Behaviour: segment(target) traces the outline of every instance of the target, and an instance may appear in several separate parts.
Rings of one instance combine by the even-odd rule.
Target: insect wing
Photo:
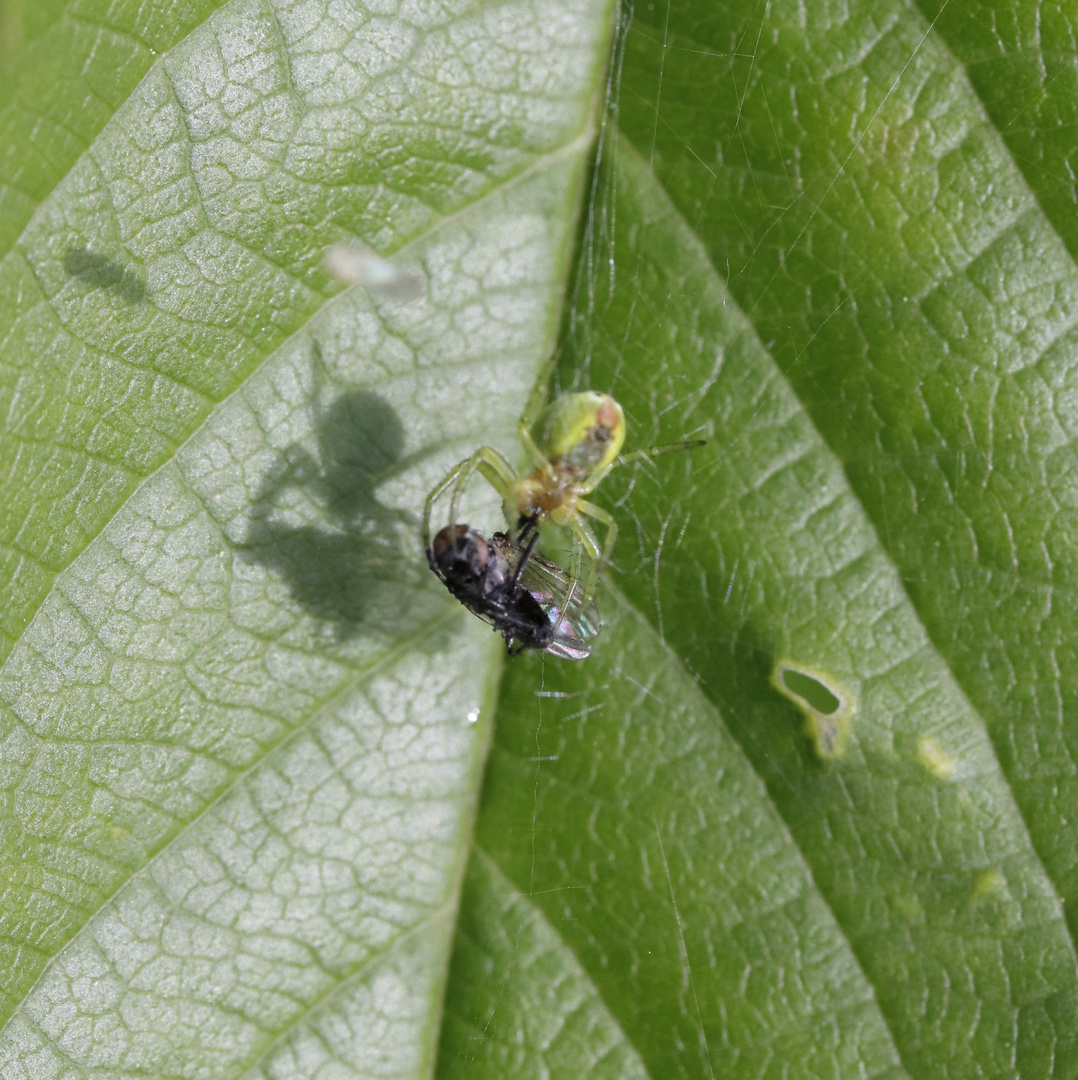
[[[591,650],[590,641],[597,636],[601,627],[601,620],[594,599],[583,603],[583,587],[578,581],[575,585],[569,574],[562,567],[533,552],[521,576],[521,583],[543,608],[555,629],[553,639],[545,648],[548,653],[563,659],[578,660],[588,658]]]

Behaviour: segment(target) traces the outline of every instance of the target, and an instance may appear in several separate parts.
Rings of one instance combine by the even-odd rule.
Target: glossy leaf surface
[[[639,5],[627,34],[573,301],[563,379],[611,391],[627,409],[634,448],[706,433],[709,447],[611,475],[595,500],[621,509],[615,578],[631,611],[650,625],[630,654],[613,631],[588,671],[510,672],[477,835],[482,850],[586,968],[622,1034],[652,1076],[1069,1076],[1078,1073],[1074,931],[1073,604],[1073,319],[1076,282],[1063,199],[1073,199],[1066,73],[1075,62],[1065,15],[1039,22],[1033,5],[941,6],[937,28],[904,5]],[[706,803],[736,773],[725,751],[680,726],[667,679],[672,656],[719,715],[702,728],[728,731],[767,790],[752,821],[778,814],[782,847],[798,856],[758,888],[793,925],[784,936],[771,908],[733,899],[767,842],[727,822],[737,797]],[[485,1036],[444,1035],[443,1059],[486,1061]],[[798,966],[821,942],[835,968],[824,991]],[[829,915],[812,923],[787,900],[801,880]],[[462,980],[476,963],[470,943],[455,960]],[[490,1006],[484,1031],[498,1031],[499,1007]],[[673,780],[671,760],[694,780]]]

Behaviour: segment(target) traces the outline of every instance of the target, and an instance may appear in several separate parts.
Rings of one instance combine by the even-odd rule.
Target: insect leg
[[[513,574],[511,582],[511,588],[516,591],[521,575],[531,559],[539,539],[539,534],[535,526],[535,516],[525,520],[526,524],[517,537],[518,541],[531,533],[530,537]]]

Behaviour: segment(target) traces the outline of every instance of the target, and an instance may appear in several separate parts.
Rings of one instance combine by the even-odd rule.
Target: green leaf
[[[591,1075],[592,1062],[640,1058],[647,1076],[762,1074],[797,1063],[803,1075],[905,1076],[868,984],[758,777],[685,667],[621,596],[608,595],[603,649],[595,662],[558,670],[554,692],[548,666],[544,696],[535,704],[536,663],[514,667],[505,688],[466,900],[486,914],[507,890],[486,867],[492,862],[515,888],[514,899],[486,916],[503,932],[471,930],[471,919],[459,929],[451,986],[468,986],[482,1038],[460,1022],[468,1016],[450,988],[442,1052],[446,1076],[497,1075]],[[574,1063],[560,1064],[564,1051],[542,1028],[588,1029]],[[561,1026],[515,1004],[515,995],[539,996],[535,983],[550,984],[545,1012],[563,1017]],[[545,951],[532,944],[535,924],[567,954],[554,974]],[[535,1057],[514,1072],[505,1066],[519,1031]],[[578,963],[587,975],[596,1004],[574,988]],[[506,991],[485,989],[476,969],[482,964]],[[576,1015],[585,1010],[600,1015],[586,1023]]]
[[[566,379],[611,391],[627,409],[633,448],[706,433],[707,448],[658,458],[605,480],[596,500],[621,509],[613,625],[588,666],[514,665],[508,672],[480,816],[477,864],[493,863],[529,911],[515,946],[484,940],[487,971],[529,986],[549,977],[531,955],[530,923],[541,919],[589,976],[598,997],[650,1076],[1077,1076],[1075,689],[1073,411],[1077,276],[1058,217],[1073,197],[1074,122],[1052,130],[1071,97],[1006,28],[1005,8],[941,6],[940,27],[985,67],[967,77],[939,32],[908,7],[883,4],[703,4],[638,5],[626,36],[573,295]],[[516,1021],[510,993],[505,1004],[480,998],[443,1032],[444,1075],[563,1075],[541,1044],[512,1072],[503,1047],[544,1029],[534,1013]],[[476,978],[475,934],[457,942],[448,1002]],[[1074,46],[1059,29],[1037,46],[1059,71],[1074,71]],[[1012,99],[1008,63],[1039,79]],[[577,1017],[552,990],[546,1024]],[[1060,167],[1031,168],[1020,137]],[[595,1024],[594,1057],[605,1052],[608,1022]],[[1037,8],[1015,3],[1015,19],[1031,27]],[[484,886],[494,906],[506,885]]]
[[[621,23],[592,177],[585,176],[608,46],[608,8],[581,0],[451,5],[41,2],[0,16],[0,799],[0,1076],[885,1077],[1078,1077],[1078,881],[1074,514],[1076,54],[1067,14],[1016,3],[642,3]],[[606,624],[590,659],[577,665],[534,655],[503,662],[499,640],[452,601],[424,567],[416,533],[425,494],[453,462],[485,442],[515,455],[514,421],[562,319],[560,384],[610,390],[627,409],[631,449],[704,435],[708,445],[615,471],[593,496],[618,516],[621,536],[599,600]],[[422,278],[423,296],[408,303],[336,287],[321,267],[324,247],[339,240],[370,245]],[[466,519],[498,524],[497,500],[477,482]]]

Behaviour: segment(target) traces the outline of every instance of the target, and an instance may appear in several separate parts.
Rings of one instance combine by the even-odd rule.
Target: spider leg
[[[576,492],[581,495],[586,495],[591,493],[595,489],[614,467],[623,463],[623,458],[619,457],[613,462],[601,469],[595,471],[575,483],[574,487]]]
[[[550,467],[549,459],[539,449],[531,435],[532,427],[548,401],[550,381],[560,356],[560,350],[556,349],[551,354],[541,368],[524,409],[518,421],[518,435],[527,456],[532,465],[545,471]]]
[[[592,518],[604,526],[606,530],[601,550],[593,532],[584,522],[578,521],[573,527],[574,534],[578,537],[591,558],[592,562],[587,575],[584,597],[585,604],[594,595],[599,569],[609,562],[617,539],[618,529],[616,522],[612,515],[604,509],[585,500],[581,500],[576,503],[576,509],[582,514]]]
[[[707,444],[708,439],[689,439],[667,444],[650,447],[620,455],[611,467],[629,464],[639,460],[649,461],[654,457],[665,453],[695,449]]]
[[[450,508],[450,524],[456,524],[459,501],[472,475],[478,470],[505,501],[513,497],[517,478],[515,471],[506,459],[497,451],[491,447],[485,446],[476,451],[471,457],[461,464],[453,486]]]
[[[671,452],[694,449],[708,444],[706,439],[692,439],[650,447],[619,455],[615,460],[601,470],[597,470],[576,484],[579,494],[587,495],[594,491],[612,469],[639,461],[645,461],[650,464],[653,457]]]
[[[457,463],[428,494],[425,501],[421,535],[424,548],[429,549],[431,541],[430,522],[434,503],[453,487],[453,500],[451,505],[450,524],[456,524],[456,511],[461,492],[473,473],[479,469],[504,499],[515,481],[513,470],[505,458],[491,447],[482,447],[470,457]]]
[[[433,505],[455,481],[460,471],[467,464],[466,460],[455,465],[445,477],[428,494],[425,501],[423,519],[421,531],[421,538],[424,548],[429,551],[431,545],[430,522]]]
[[[540,369],[520,419],[521,423],[532,423],[543,409],[549,397],[549,385],[560,356],[560,347],[552,350]]]

